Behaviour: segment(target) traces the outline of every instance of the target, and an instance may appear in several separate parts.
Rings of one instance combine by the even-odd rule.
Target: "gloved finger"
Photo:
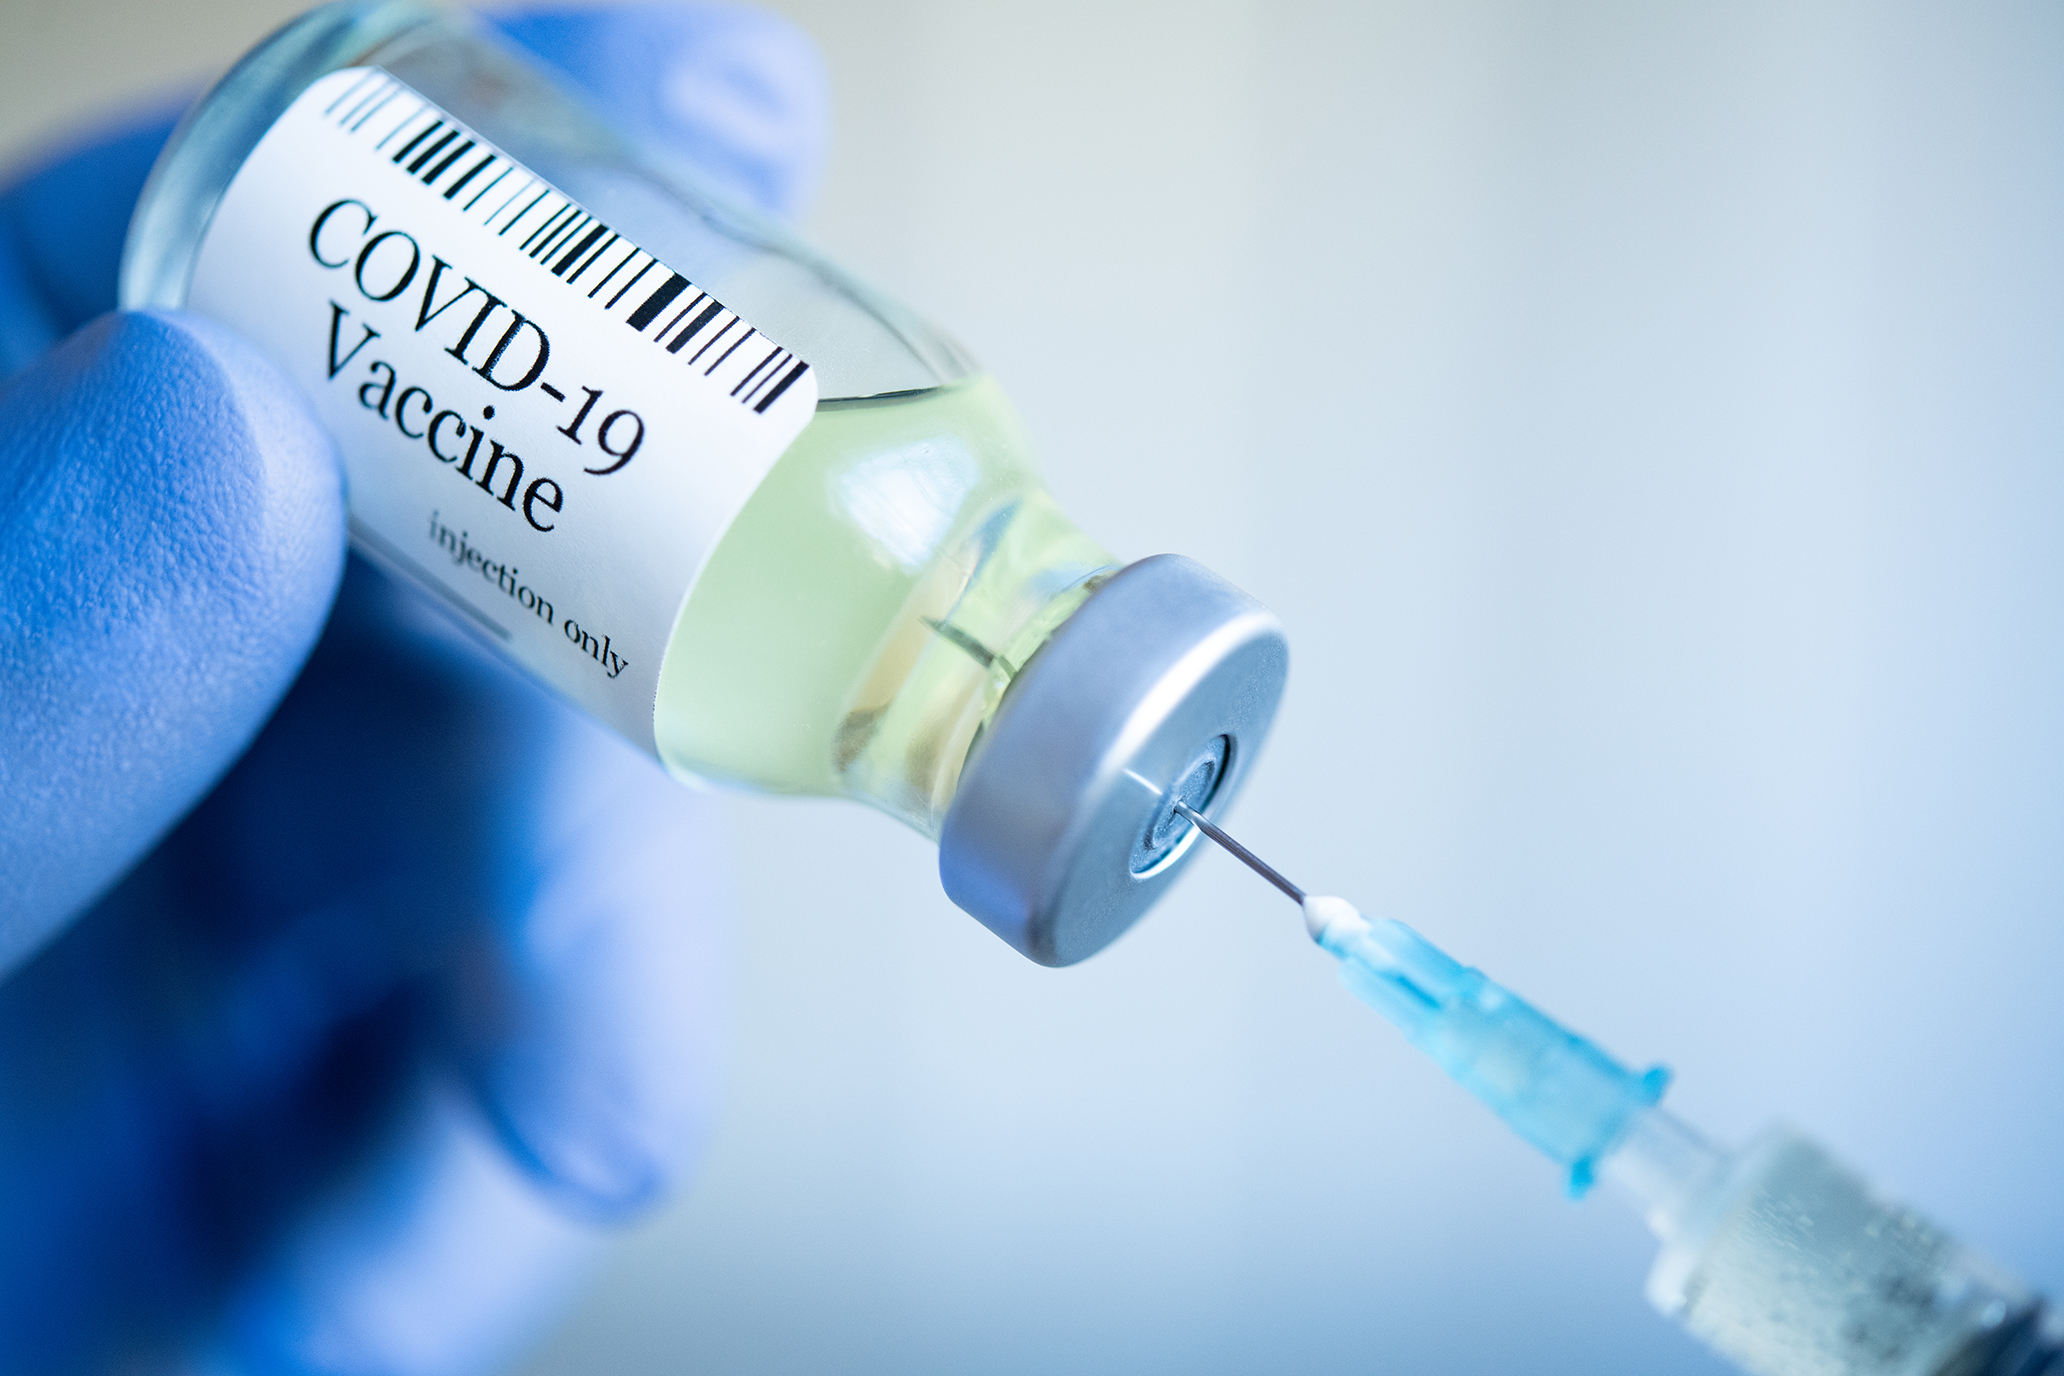
[[[206,1370],[327,1376],[462,1376],[501,1369],[551,1322],[571,1283],[602,1246],[599,1232],[556,1211],[509,1162],[473,1109],[457,1095],[428,1087],[378,1157],[360,1167],[355,1190],[325,1198],[236,1289]]]
[[[396,982],[415,969],[434,971],[442,1017],[438,1041],[519,1163],[569,1210],[586,1217],[619,1217],[657,1198],[700,1145],[713,1092],[719,1009],[718,915],[724,910],[722,845],[710,802],[668,779],[653,760],[485,654],[418,597],[370,572],[351,578],[330,632],[273,724],[200,816],[223,871],[236,851],[252,852],[218,911],[309,912],[358,891],[350,924],[368,954],[322,964],[388,970]]]
[[[455,1081],[438,1050],[439,975],[489,905],[504,838],[537,803],[527,788],[550,703],[467,647],[403,634],[386,605],[400,590],[359,565],[308,668],[252,747],[204,801],[100,903],[0,987],[0,1235],[0,1369],[57,1373],[173,1367],[162,1354],[212,1319],[227,1294],[288,1239],[319,1203],[362,1192],[430,1076]]]
[[[47,158],[0,194],[0,378],[26,366],[88,320],[115,308],[119,260],[131,213],[143,183],[176,118],[176,110],[154,110],[107,131],[91,135]]]
[[[830,117],[826,71],[817,48],[800,28],[771,12],[742,5],[643,3],[600,9],[538,8],[497,17],[497,26],[509,37],[562,69],[604,115],[618,126],[664,146],[734,195],[778,215],[792,217],[805,208],[815,191],[829,143]]]
[[[104,316],[0,391],[0,656],[0,708],[9,729],[0,740],[0,972],[11,967],[134,862],[208,789],[255,735],[315,644],[343,566],[344,525],[341,476],[330,443],[292,388],[238,339],[211,323],[173,313]]]
[[[0,989],[0,1132],[0,1370],[64,1372],[164,1365],[139,1359],[211,1319],[242,1281],[267,1274],[238,1322],[284,1350],[350,1339],[371,1351],[443,1322],[442,1341],[474,1343],[510,1315],[500,1287],[535,1298],[563,1261],[572,1223],[636,1204],[685,1163],[710,1101],[708,896],[694,796],[659,777],[655,766],[452,633],[422,599],[355,562],[321,645],[264,732],[213,793],[104,901]],[[497,1179],[522,1179],[521,1202],[435,1164],[409,1126],[439,1092],[474,1116],[474,1140],[500,1135]],[[496,1230],[481,1199],[512,1211],[511,1232]],[[484,1326],[466,1338],[461,1311]]]
[[[713,1093],[721,1017],[717,917],[728,908],[720,830],[712,799],[683,789],[656,766],[586,718],[566,712],[556,724],[557,744],[534,786],[551,802],[534,811],[512,846],[496,917],[452,977],[454,1049],[483,1106],[519,1163],[574,1213],[595,1218],[622,1217],[656,1200],[702,1143]]]
[[[652,1199],[697,1146],[712,1093],[721,849],[707,802],[666,778],[655,762],[485,654],[419,597],[360,566],[307,670],[259,740],[177,838],[181,908],[209,913],[223,970],[209,1004],[266,1031],[252,1043],[217,1037],[202,1056],[217,1077],[244,1077],[233,1097],[257,1098],[315,1061],[332,1032],[410,981],[435,983],[443,1057],[469,1081],[517,1160],[579,1214],[617,1215]],[[232,950],[222,944],[233,924],[249,931]]]
[[[336,908],[291,916],[271,927],[240,911],[197,913],[173,902],[208,858],[168,844],[151,855],[107,897],[0,985],[0,1215],[0,1371],[67,1374],[190,1368],[173,1357],[292,1223],[358,1173],[408,1107],[407,1089],[418,1074],[424,1003],[358,935],[364,913]]]
[[[602,803],[536,835],[578,847],[551,852],[575,863],[551,865],[509,939],[482,945],[490,970],[460,965],[459,983],[471,985],[469,1029],[505,1028],[508,1040],[485,1048],[474,1079],[479,1099],[427,1080],[402,1130],[353,1175],[355,1189],[330,1196],[286,1233],[235,1296],[223,1339],[226,1369],[352,1376],[451,1376],[496,1369],[541,1331],[603,1242],[592,1221],[649,1201],[694,1144],[709,1093],[710,963],[682,894],[697,877],[680,854],[683,793],[612,742],[613,767],[589,772],[577,753],[547,776]],[[621,843],[626,830],[645,833],[636,847]]]
[[[0,1370],[42,1373],[178,1370],[426,1376],[486,1369],[536,1331],[600,1237],[536,1190],[462,1092],[420,1055],[424,1002],[357,971],[322,969],[322,957],[364,966],[345,923],[310,915],[326,940],[280,933],[260,946],[225,1001],[196,999],[218,985],[208,937],[153,910],[148,889],[177,885],[177,876],[144,874],[75,928],[0,990],[0,1027],[17,1053],[0,1059],[0,1217]],[[276,1004],[298,994],[314,1005],[302,1023],[280,1024]],[[198,1337],[216,1350],[190,1362],[180,1350]],[[305,1035],[307,1022],[325,1023],[321,1046]]]

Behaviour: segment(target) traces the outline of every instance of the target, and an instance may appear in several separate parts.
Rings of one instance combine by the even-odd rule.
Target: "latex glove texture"
[[[722,904],[719,856],[700,804],[645,758],[474,648],[417,595],[345,556],[341,476],[328,443],[291,387],[227,331],[179,314],[111,315],[121,228],[167,126],[162,121],[62,156],[0,195],[0,363],[20,370],[0,391],[0,964],[0,992],[0,1370],[51,1373],[121,1369],[431,1373],[482,1369],[525,1338],[597,1238],[594,1222],[635,1212],[671,1182],[702,1136],[709,1106],[715,994],[710,913]],[[803,200],[825,143],[823,78],[808,42],[780,20],[733,7],[653,7],[509,19],[510,35],[555,59],[618,120],[661,138],[761,205],[787,211]]]

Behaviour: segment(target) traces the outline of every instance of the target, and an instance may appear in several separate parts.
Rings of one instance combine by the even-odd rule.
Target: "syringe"
[[[1870,1186],[1811,1140],[1785,1127],[1774,1128],[1737,1153],[1721,1150],[1658,1104],[1670,1076],[1661,1066],[1637,1074],[1472,968],[1462,966],[1401,922],[1367,920],[1343,898],[1307,894],[1199,813],[1178,802],[1176,811],[1302,906],[1310,936],[1340,962],[1340,979],[1523,1137],[1564,1168],[1572,1197],[1600,1178],[1640,1211],[1663,1245],[1646,1287],[1650,1302],[1714,1349],[1755,1376],[2064,1376],[2064,1316],[2003,1270]]]

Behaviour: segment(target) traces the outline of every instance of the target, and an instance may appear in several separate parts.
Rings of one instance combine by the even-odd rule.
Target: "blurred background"
[[[2046,2],[1488,3],[1115,3],[781,0],[827,54],[839,124],[814,237],[963,338],[1016,395],[1066,508],[1120,553],[1188,552],[1254,592],[1288,622],[1296,667],[1274,740],[1232,820],[1237,834],[1302,882],[1404,920],[1631,1060],[1675,1066],[1678,1110],[1725,1139],[1789,1118],[2054,1295],[2064,1284],[2064,155],[2064,10]],[[623,1240],[521,1373],[1712,1372],[1722,1369],[1642,1304],[1650,1241],[1610,1200],[1563,1201],[1555,1174],[1343,992],[1281,898],[1215,853],[1133,935],[1083,967],[1052,973],[1021,960],[941,897],[928,844],[851,806],[734,799],[727,805],[742,884],[728,1086],[715,1148],[692,1188]],[[0,54],[0,145],[17,159],[81,118],[196,84],[301,5],[285,0],[8,2]]]

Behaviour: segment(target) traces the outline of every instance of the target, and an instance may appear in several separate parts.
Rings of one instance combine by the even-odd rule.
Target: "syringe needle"
[[[1173,805],[1176,811],[1195,825],[1209,838],[1240,860],[1300,905],[1304,903],[1306,895],[1303,891],[1205,817],[1180,800]]]

